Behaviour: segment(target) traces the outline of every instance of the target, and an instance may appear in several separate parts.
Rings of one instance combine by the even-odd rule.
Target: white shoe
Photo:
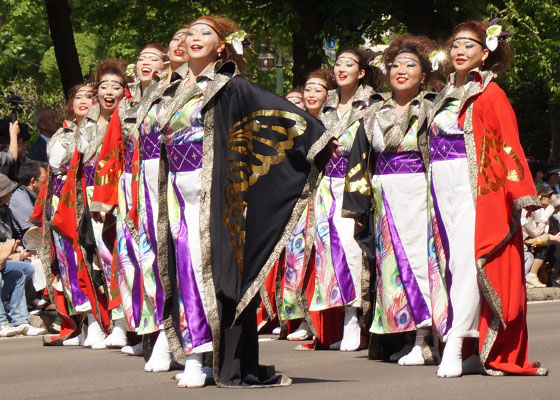
[[[537,275],[532,273],[530,273],[526,275],[526,280],[527,284],[531,285],[534,287],[542,288],[547,286],[543,283],[539,280]]]
[[[279,335],[281,330],[281,328],[279,327],[277,327],[273,329],[272,332],[273,335]]]
[[[121,352],[133,356],[143,356],[143,343],[141,342],[133,346],[128,345],[121,348]]]
[[[10,323],[0,326],[0,337],[11,337],[16,336],[21,334],[21,329],[18,327],[13,327]]]
[[[104,343],[106,347],[115,348],[122,348],[127,345],[127,338],[126,334],[127,330],[125,319],[121,317],[121,319],[114,320],[114,325],[113,330],[110,335],[105,338]]]
[[[91,345],[91,349],[95,350],[99,350],[106,349],[107,347],[104,340],[101,341],[96,343],[95,343]]]
[[[202,366],[203,354],[201,353],[194,353],[186,356],[184,375],[180,379],[178,383],[178,387],[185,388],[200,388],[205,387],[206,375],[203,371],[203,364]]]
[[[422,347],[425,337],[431,336],[431,328],[425,327],[416,329],[415,341],[414,345],[410,352],[402,357],[398,360],[398,364],[402,366],[416,366],[425,364],[424,358],[422,352]]]
[[[17,327],[18,328],[19,328],[22,335],[27,336],[36,336],[43,335],[47,333],[47,330],[44,328],[40,328],[34,327],[29,324],[22,324]]]
[[[171,364],[172,358],[171,353],[165,333],[164,329],[160,330],[160,331],[155,344],[154,344],[151,356],[147,363],[145,365],[144,370],[147,372],[164,372],[169,371]]]
[[[296,331],[288,335],[286,339],[290,341],[301,341],[309,339],[312,335],[311,329],[310,328],[305,320],[300,323],[300,324]]]

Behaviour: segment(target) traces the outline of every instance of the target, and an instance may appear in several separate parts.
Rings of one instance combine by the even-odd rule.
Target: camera
[[[0,119],[0,146],[4,145],[9,144],[10,140],[9,131],[9,126],[10,122],[15,122],[18,118],[18,114],[23,112],[23,108],[24,100],[19,96],[12,94],[5,98],[6,103],[11,106],[11,112],[10,116]],[[20,131],[18,138],[20,140],[26,141],[30,139],[29,127],[27,124],[19,123]]]

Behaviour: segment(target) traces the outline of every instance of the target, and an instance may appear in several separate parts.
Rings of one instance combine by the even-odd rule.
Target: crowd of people
[[[33,272],[22,259],[31,258],[17,243],[33,223],[42,228],[42,246],[37,257],[44,269],[45,293],[61,317],[60,333],[44,338],[45,345],[84,346],[94,349],[121,348],[126,354],[146,356],[145,372],[160,372],[181,365],[184,371],[176,376],[179,387],[198,388],[212,378],[219,386],[273,386],[290,384],[290,379],[258,363],[258,333],[273,332],[283,339],[303,342],[295,349],[355,351],[385,341],[384,351],[376,354],[405,366],[439,364],[437,376],[447,378],[469,373],[543,375],[548,371],[529,359],[526,319],[526,287],[541,287],[537,271],[558,252],[560,195],[557,182],[538,183],[538,197],[518,135],[514,111],[494,79],[512,58],[500,26],[471,21],[458,25],[450,35],[445,58],[428,37],[405,34],[394,37],[386,50],[376,58],[372,50],[348,47],[339,52],[333,69],[311,71],[304,85],[281,98],[244,79],[246,35],[235,22],[223,17],[203,16],[177,30],[166,48],[156,42],[145,45],[132,69],[120,60],[107,59],[98,64],[93,84],[80,84],[71,89],[61,125],[54,110],[40,109],[35,123],[42,133],[27,154],[37,160],[18,165],[19,186],[0,175],[0,201],[9,204],[13,233],[0,248],[3,299],[11,298],[7,313],[0,307],[0,335],[35,334],[22,313],[22,288]],[[10,124],[11,143],[0,162],[15,163],[18,122]],[[444,69],[448,82],[442,89],[435,70]],[[380,81],[391,91],[378,93]]]

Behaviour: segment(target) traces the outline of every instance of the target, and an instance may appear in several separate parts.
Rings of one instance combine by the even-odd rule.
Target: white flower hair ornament
[[[386,74],[386,67],[384,63],[383,62],[382,55],[378,55],[372,61],[371,60],[369,64],[371,67],[378,68],[385,76]]]
[[[125,73],[127,74],[125,75],[132,78],[136,81],[137,76],[136,75],[136,64],[131,64],[127,65]]]
[[[492,52],[496,50],[498,46],[499,42],[507,42],[507,37],[511,35],[511,32],[502,31],[502,26],[497,24],[499,18],[495,18],[490,22],[486,32],[486,38],[485,43],[487,48]]]
[[[245,39],[246,35],[247,35],[245,31],[236,31],[226,36],[225,41],[226,43],[231,44],[235,51],[238,55],[243,55],[243,42]]]
[[[446,59],[446,53],[442,50],[435,50],[430,53],[428,57],[430,62],[431,62],[432,67],[432,71],[435,71],[439,69],[439,65]]]

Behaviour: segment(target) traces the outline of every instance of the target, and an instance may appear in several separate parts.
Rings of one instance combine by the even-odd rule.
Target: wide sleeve
[[[109,123],[106,135],[102,144],[95,173],[93,198],[90,207],[90,211],[107,212],[118,205],[118,194],[117,185],[124,168],[124,146],[122,138],[122,127],[118,112],[118,108],[124,103],[120,102]]]
[[[372,207],[371,167],[373,157],[373,153],[362,123],[358,129],[351,151],[345,181],[342,210],[342,216],[350,218],[360,218],[369,213]]]

